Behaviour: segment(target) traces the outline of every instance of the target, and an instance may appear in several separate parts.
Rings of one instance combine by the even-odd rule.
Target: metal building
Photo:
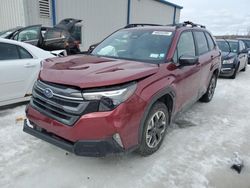
[[[46,26],[52,26],[64,18],[75,18],[83,20],[80,27],[81,33],[81,43],[83,49],[87,49],[92,44],[99,42],[106,36],[119,28],[123,27],[127,24],[132,23],[143,23],[166,24],[177,23],[179,22],[180,14],[182,7],[164,0],[1,0],[0,13],[0,31],[18,26],[24,26],[38,24],[42,24]]]

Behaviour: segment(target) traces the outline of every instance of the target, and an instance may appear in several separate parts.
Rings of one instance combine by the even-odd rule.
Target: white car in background
[[[61,52],[58,51],[54,52],[45,51],[37,47],[30,44],[25,43],[12,40],[4,39],[0,39],[0,106],[2,106],[29,100],[32,92],[32,87],[38,76],[41,66],[41,61],[45,59],[50,58],[56,57],[57,54]]]

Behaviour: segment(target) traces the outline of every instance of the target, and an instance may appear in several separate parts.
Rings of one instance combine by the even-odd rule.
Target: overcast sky
[[[250,0],[169,0],[169,1],[184,7],[181,12],[181,21],[190,20],[194,22],[206,25],[209,30],[215,35],[234,34],[246,34],[250,29]]]

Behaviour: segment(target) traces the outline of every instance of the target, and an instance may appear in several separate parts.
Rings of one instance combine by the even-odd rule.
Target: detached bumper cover
[[[115,153],[124,152],[123,148],[120,147],[112,138],[104,140],[97,140],[81,141],[73,142],[67,141],[53,134],[47,132],[43,129],[40,128],[35,125],[30,126],[30,124],[27,119],[24,122],[23,131],[29,134],[45,141],[52,144],[65,150],[77,154],[75,155],[84,156],[100,157],[105,156],[108,154]]]

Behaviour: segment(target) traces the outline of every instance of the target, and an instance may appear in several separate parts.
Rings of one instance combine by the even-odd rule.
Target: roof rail
[[[203,25],[197,24],[190,21],[186,21],[182,23],[172,24],[166,25],[169,26],[174,26],[178,28],[183,27],[189,26],[194,27],[207,28]]]
[[[203,25],[197,24],[190,21],[184,21],[183,23],[171,24],[165,25],[155,24],[141,23],[137,23],[129,24],[124,27],[124,29],[137,27],[152,26],[175,26],[177,28],[189,26],[194,27],[207,28]]]
[[[139,23],[135,23],[133,24],[129,24],[124,27],[124,29],[129,28],[138,27],[151,26],[162,26],[164,25],[155,24],[151,24]]]
[[[194,27],[207,28],[203,25],[197,24],[190,21],[186,21],[180,24],[183,24],[180,26],[186,26],[191,25],[189,26]]]

